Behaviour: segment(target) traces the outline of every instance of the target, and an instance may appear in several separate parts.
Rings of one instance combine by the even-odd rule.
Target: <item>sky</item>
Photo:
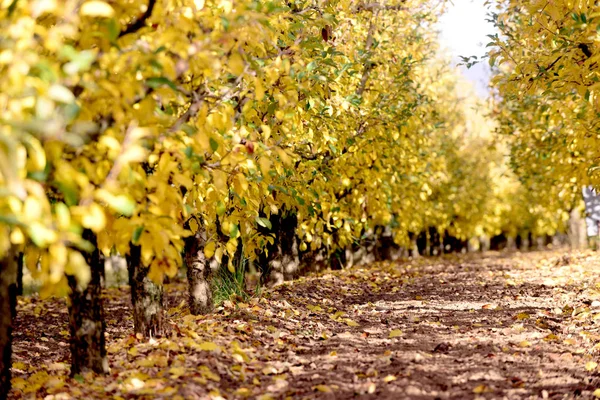
[[[460,56],[483,56],[486,52],[485,45],[490,41],[486,35],[494,33],[494,26],[485,20],[487,11],[483,0],[450,0],[447,6],[447,12],[441,19],[439,24],[441,45],[446,48],[455,63],[460,62]],[[483,97],[487,96],[487,85],[490,75],[489,67],[486,59],[485,61],[468,69],[461,67],[463,73],[474,85],[478,94]]]

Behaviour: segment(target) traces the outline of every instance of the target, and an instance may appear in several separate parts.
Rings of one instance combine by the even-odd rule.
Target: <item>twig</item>
[[[154,6],[155,6],[156,0],[149,0],[147,9],[141,16],[127,26],[124,30],[120,32],[118,36],[119,38],[125,35],[136,32],[145,26],[146,21],[149,19],[152,14]]]

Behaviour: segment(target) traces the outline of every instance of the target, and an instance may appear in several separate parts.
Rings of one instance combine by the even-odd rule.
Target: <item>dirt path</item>
[[[422,260],[401,264],[390,263],[329,273],[292,282],[268,292],[264,298],[247,304],[227,305],[212,317],[190,317],[181,305],[183,285],[171,285],[170,335],[147,343],[129,335],[131,323],[125,290],[108,292],[109,349],[112,371],[109,377],[84,376],[69,380],[64,306],[56,301],[21,301],[15,360],[14,398],[44,397],[48,400],[76,398],[246,398],[271,399],[287,398],[468,399],[472,398],[551,399],[591,398],[600,384],[597,368],[600,334],[600,258],[592,253],[536,253]]]

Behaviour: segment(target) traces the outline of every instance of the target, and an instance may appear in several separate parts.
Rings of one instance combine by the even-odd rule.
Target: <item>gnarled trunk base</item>
[[[11,373],[10,373],[12,353],[12,326],[14,318],[16,314],[16,297],[17,289],[16,285],[17,273],[17,260],[13,251],[9,251],[7,255],[0,261],[0,399],[7,398],[10,387]]]
[[[85,289],[81,288],[74,276],[67,276],[71,291],[70,295],[69,314],[70,346],[72,359],[71,376],[89,370],[99,373],[109,373],[109,367],[106,355],[105,338],[105,324],[101,294],[101,280],[103,268],[103,260],[97,247],[93,252],[85,255],[91,271],[91,280]],[[84,239],[89,240],[96,248],[97,244],[96,236],[93,232],[86,230],[83,235]]]
[[[129,255],[126,256],[129,275],[129,281],[131,288],[131,297],[133,309],[134,325],[134,329],[136,333],[140,333],[145,337],[157,337],[163,334],[164,293],[163,286],[152,281],[148,276],[149,268],[142,264],[141,255],[141,249],[139,246],[131,245]]]
[[[189,305],[190,313],[194,315],[198,315],[210,313],[213,308],[213,298],[210,283],[211,268],[204,254],[204,248],[206,241],[206,234],[201,227],[196,234],[185,239],[185,260],[187,268],[188,287],[189,295]]]

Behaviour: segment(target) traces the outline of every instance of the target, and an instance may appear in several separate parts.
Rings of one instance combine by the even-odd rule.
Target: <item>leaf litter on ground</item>
[[[14,347],[12,398],[70,399],[113,398],[227,399],[232,398],[351,398],[360,395],[376,398],[518,398],[598,396],[600,385],[597,370],[600,345],[600,278],[598,274],[600,259],[594,252],[493,253],[382,263],[308,276],[265,291],[261,298],[250,298],[238,303],[226,300],[214,315],[194,316],[187,314],[184,283],[168,283],[168,334],[148,341],[133,335],[128,293],[125,287],[106,290],[107,344],[112,373],[101,377],[86,373],[70,379],[66,307],[63,299],[20,298]]]

